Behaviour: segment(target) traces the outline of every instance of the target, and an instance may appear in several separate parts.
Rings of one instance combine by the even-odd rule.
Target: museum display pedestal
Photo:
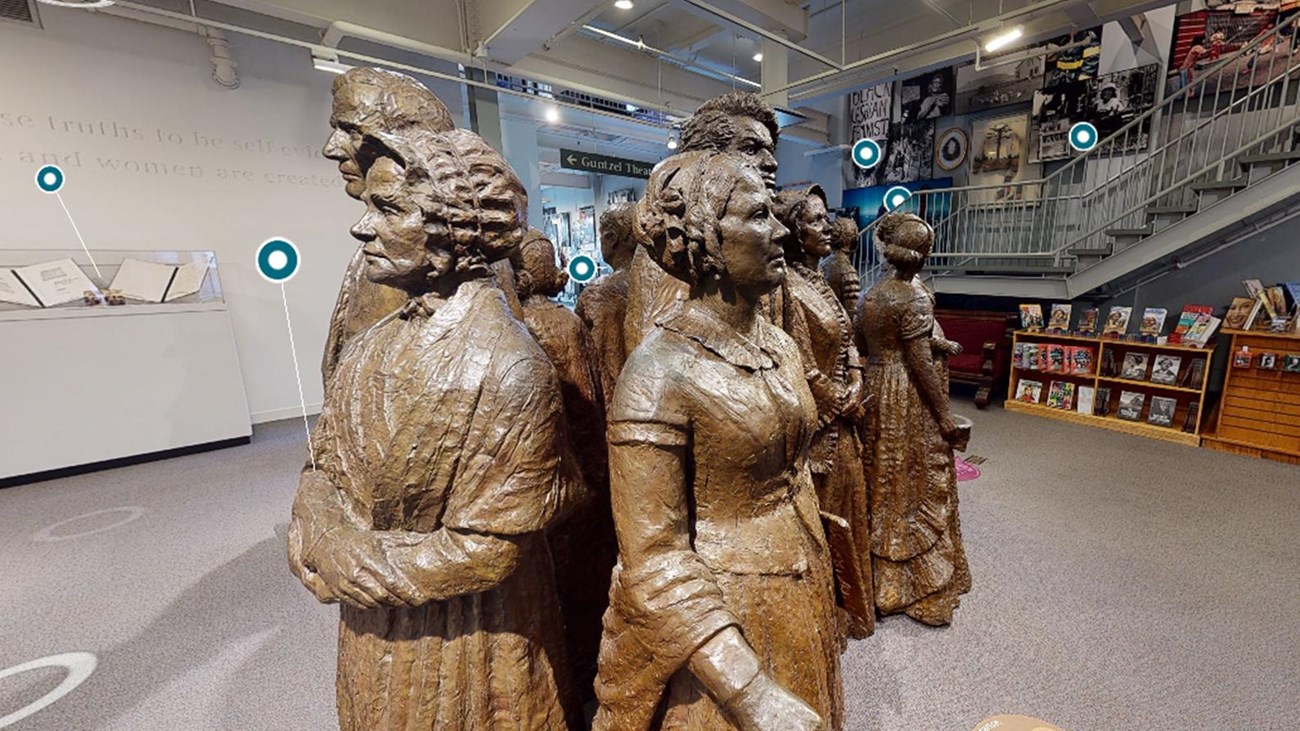
[[[0,399],[5,417],[0,420],[0,486],[34,480],[103,463],[244,443],[251,437],[251,423],[230,319],[213,264],[203,292],[173,303],[84,306],[79,303],[53,308],[0,309],[0,339],[4,344],[0,365]],[[97,251],[101,268],[110,278],[109,267]],[[42,252],[44,259],[60,258],[60,253]],[[73,257],[84,269],[83,255]]]

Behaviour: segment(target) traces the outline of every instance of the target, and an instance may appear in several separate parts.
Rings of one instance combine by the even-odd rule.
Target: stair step
[[[1133,229],[1112,229],[1105,231],[1106,235],[1116,238],[1138,238],[1153,235],[1155,232],[1154,226],[1149,225],[1145,227]]]
[[[1113,245],[1107,245],[1099,248],[1095,247],[1077,247],[1068,249],[1067,252],[1069,255],[1077,257],[1082,256],[1093,256],[1104,257],[1113,254]]]
[[[1011,265],[1002,266],[986,265],[971,265],[955,266],[933,265],[924,268],[928,271],[945,272],[955,274],[1016,275],[1037,275],[1042,274],[1061,275],[1074,273],[1075,267],[1062,265],[1041,266],[1023,265],[1019,266]]]
[[[1240,161],[1243,166],[1248,165],[1257,165],[1279,163],[1287,163],[1300,161],[1300,150],[1284,151],[1269,153],[1260,153],[1243,156]]]
[[[1149,217],[1181,215],[1185,214],[1189,215],[1197,213],[1200,208],[1195,204],[1181,204],[1183,205],[1160,206],[1147,207],[1146,212]]]
[[[1244,176],[1227,180],[1209,181],[1192,185],[1192,189],[1197,192],[1206,191],[1233,190],[1240,190],[1247,187],[1247,178]]]

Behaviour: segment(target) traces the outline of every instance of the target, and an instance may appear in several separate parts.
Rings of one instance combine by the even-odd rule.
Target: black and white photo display
[[[885,161],[884,184],[892,184],[914,182],[928,180],[933,177],[935,150],[935,124],[929,120],[912,124],[895,124],[891,126],[888,155]]]
[[[1076,123],[1086,121],[1096,125],[1101,140],[1105,140],[1153,107],[1160,78],[1160,66],[1154,64],[1086,80],[1061,84],[1035,92],[1033,108],[1034,140],[1031,162],[1044,162],[1065,159],[1076,155],[1068,140],[1069,129]],[[1098,151],[1102,154],[1126,154],[1140,151],[1149,147],[1149,121],[1130,130],[1113,142],[1103,142]]]
[[[893,107],[892,82],[887,82],[851,93],[849,97],[850,145],[862,139],[871,139],[880,145],[883,162],[868,170],[854,165],[855,187],[867,187],[885,184],[886,165],[882,163],[888,159],[890,132]]]
[[[901,123],[913,123],[923,121],[931,121],[954,114],[955,90],[954,72],[952,68],[945,68],[901,82],[896,107],[895,121]]]
[[[978,71],[973,63],[959,67],[956,71],[956,114],[964,114],[1011,105],[1030,102],[1035,92],[1043,87],[1044,79],[1045,59],[1041,55],[1011,63],[985,60],[989,67]]]

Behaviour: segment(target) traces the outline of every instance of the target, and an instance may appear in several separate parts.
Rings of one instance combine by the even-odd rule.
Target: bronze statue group
[[[583,289],[574,312],[551,301],[567,282],[551,242],[527,225],[527,193],[506,160],[474,133],[456,129],[443,103],[409,76],[362,67],[337,78],[327,157],[337,161],[349,195],[366,207],[351,233],[359,241],[333,313],[324,361],[325,401],[293,507],[288,553],[292,571],[319,601],[341,604],[336,692],[340,727],[348,731],[439,729],[842,729],[845,715],[840,656],[850,640],[870,636],[878,614],[902,613],[927,624],[946,625],[971,581],[960,536],[953,448],[966,437],[949,412],[945,358],[960,350],[936,328],[931,294],[917,278],[934,239],[928,225],[914,216],[889,215],[876,235],[892,271],[862,295],[849,255],[859,238],[852,221],[831,221],[821,188],[775,192],[777,119],[755,94],[732,93],[705,103],[683,127],[683,150],[655,167],[640,203],[611,208],[600,219],[602,254],[616,272]]]

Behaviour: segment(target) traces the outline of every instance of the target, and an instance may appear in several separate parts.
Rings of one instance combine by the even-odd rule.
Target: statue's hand
[[[304,519],[295,515],[289,523],[287,547],[289,564],[292,572],[311,592],[321,603],[330,603],[338,601],[339,597],[334,594],[315,571],[307,567],[304,560],[305,546],[313,544],[315,539],[304,526]]]
[[[381,606],[410,606],[409,602],[390,587],[403,585],[405,578],[389,564],[384,554],[383,532],[357,529],[349,527],[337,527],[325,534],[314,547],[309,547],[303,559],[304,566],[315,573],[337,600],[363,608],[375,608]]]
[[[942,437],[951,444],[957,442],[960,438],[960,431],[958,426],[951,414],[948,414],[940,421],[939,426]]]
[[[819,714],[801,699],[783,687],[765,672],[761,672],[744,689],[728,702],[727,709],[743,731],[824,731],[829,727]]]
[[[956,341],[945,339],[940,339],[935,342],[936,347],[940,352],[949,356],[956,356],[961,354],[964,350],[962,345]]]

